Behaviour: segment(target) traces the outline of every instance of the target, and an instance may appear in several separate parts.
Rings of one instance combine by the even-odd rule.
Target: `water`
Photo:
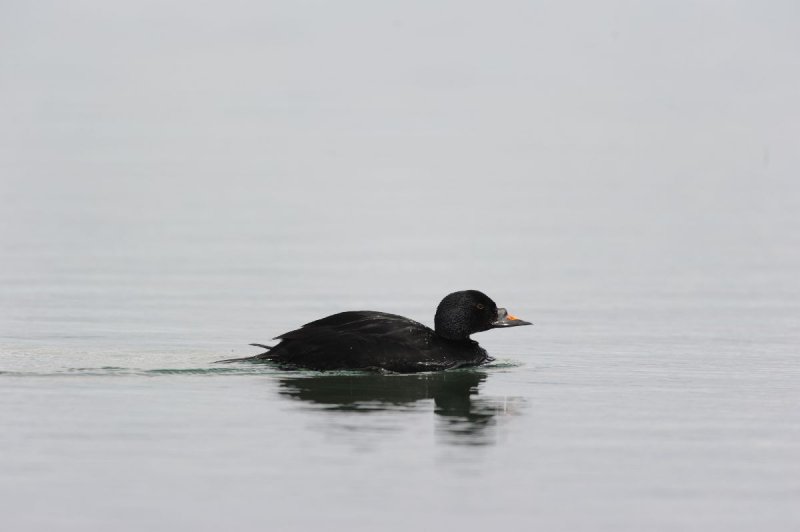
[[[700,3],[685,17],[668,6],[594,8],[578,21],[567,7],[516,5],[490,11],[458,2],[435,12],[420,3],[397,7],[313,4],[313,17],[302,5],[214,7],[86,3],[43,11],[12,2],[3,23],[0,146],[0,497],[4,527],[11,530],[272,529],[402,530],[456,527],[466,530],[794,530],[800,527],[800,302],[799,134],[797,40],[788,3],[771,16],[756,7],[732,6],[723,14]],[[475,337],[498,360],[484,368],[418,375],[287,372],[265,365],[213,365],[214,360],[255,354],[248,342],[262,342],[315,318],[346,309],[383,309],[431,324],[435,306],[448,291],[477,288],[535,326],[482,333]]]

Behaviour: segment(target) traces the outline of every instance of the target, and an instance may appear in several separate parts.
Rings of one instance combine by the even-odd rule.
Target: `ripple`
[[[251,368],[164,368],[150,369],[115,367],[100,367],[96,368],[68,368],[52,371],[0,371],[0,376],[5,377],[84,377],[88,376],[109,377],[132,376],[146,376],[150,377],[182,375],[197,375],[204,376],[227,375],[260,375],[277,373],[274,368],[255,367]]]

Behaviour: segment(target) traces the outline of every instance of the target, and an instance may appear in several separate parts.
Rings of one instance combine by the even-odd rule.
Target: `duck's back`
[[[254,358],[273,360],[281,363],[318,370],[379,368],[393,371],[408,372],[444,369],[464,365],[480,364],[489,358],[475,341],[451,341],[438,336],[432,329],[413,320],[397,315],[373,311],[349,311],[336,314],[308,323],[300,328],[275,337],[282,341],[267,352]]]

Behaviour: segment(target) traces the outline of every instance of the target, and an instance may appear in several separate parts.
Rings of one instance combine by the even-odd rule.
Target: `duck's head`
[[[498,308],[494,301],[480,291],[472,290],[466,290],[452,293],[446,296],[438,306],[435,317],[435,330],[438,335],[453,340],[460,340],[467,339],[471,334],[495,328],[502,328],[532,324],[508,313],[505,308]]]

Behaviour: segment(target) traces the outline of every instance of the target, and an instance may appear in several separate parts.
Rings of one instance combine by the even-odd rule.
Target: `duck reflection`
[[[433,400],[433,410],[437,418],[437,434],[450,443],[479,444],[492,443],[493,437],[487,429],[495,424],[498,413],[506,413],[507,400],[478,397],[480,385],[487,379],[487,372],[472,370],[457,370],[426,374],[400,375],[374,374],[322,375],[280,378],[278,392],[287,397],[307,402],[332,411],[362,412],[418,410],[424,407],[426,400]]]

